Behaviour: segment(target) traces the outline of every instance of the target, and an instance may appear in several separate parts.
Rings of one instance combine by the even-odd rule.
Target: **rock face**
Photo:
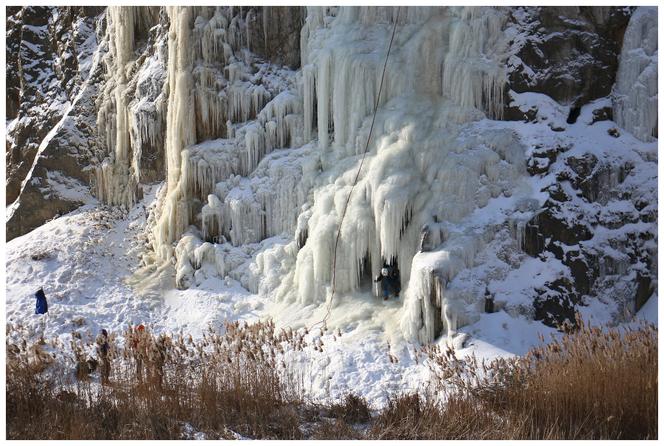
[[[89,198],[88,188],[90,169],[95,157],[95,145],[92,140],[95,127],[94,120],[89,118],[95,114],[94,99],[102,79],[93,56],[97,46],[96,26],[103,8],[83,8],[25,7],[10,9],[7,20],[9,41],[7,51],[11,53],[8,75],[9,97],[8,118],[15,118],[7,125],[7,204],[11,204],[8,213],[6,238],[10,239],[29,231],[56,215],[73,210]]]
[[[251,51],[275,64],[287,66],[292,69],[300,68],[300,30],[304,24],[306,17],[306,7],[275,7],[265,6],[263,7],[254,7],[244,16],[247,24],[249,45]]]
[[[535,301],[536,317],[553,326],[558,326],[567,321],[572,321],[576,305],[582,304],[581,296],[596,295],[605,287],[607,276],[618,275],[626,282],[626,291],[622,297],[625,310],[634,313],[643,305],[652,292],[651,284],[656,275],[654,263],[656,248],[653,244],[656,228],[646,223],[654,221],[653,208],[644,194],[648,191],[637,186],[642,176],[631,159],[612,164],[600,160],[594,153],[566,154],[558,147],[553,147],[547,152],[540,149],[533,151],[534,160],[541,159],[543,153],[547,153],[548,158],[561,157],[561,162],[553,165],[557,182],[545,189],[548,196],[542,209],[525,225],[523,250],[533,257],[551,253],[570,270],[569,280],[560,280],[544,285]],[[542,170],[531,170],[531,174],[542,174]]]
[[[567,7],[518,7],[513,9],[512,18],[517,34],[512,44],[513,54],[508,62],[510,73],[510,88],[516,92],[536,92],[546,94],[561,104],[579,107],[594,100],[609,95],[615,82],[622,39],[630,17],[630,8],[604,7]]]

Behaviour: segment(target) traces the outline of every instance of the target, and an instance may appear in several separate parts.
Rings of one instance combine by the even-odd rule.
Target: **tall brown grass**
[[[644,324],[635,329],[607,329],[591,326],[579,320],[575,329],[530,352],[523,358],[502,359],[489,363],[481,363],[474,357],[459,359],[452,350],[433,346],[422,349],[434,379],[427,401],[414,394],[396,397],[378,418],[370,435],[375,438],[472,439],[657,439],[657,331],[654,326]]]
[[[88,378],[84,353],[94,344],[74,336],[67,350],[57,340],[29,343],[9,325],[7,340],[7,430],[9,439],[173,439],[186,437],[192,429],[213,438],[235,438],[238,434],[250,438],[315,439],[657,439],[657,329],[647,324],[632,330],[604,330],[580,322],[577,329],[558,338],[522,357],[483,363],[472,357],[459,359],[453,351],[432,345],[421,349],[422,360],[429,368],[433,381],[425,394],[395,395],[382,410],[373,413],[363,398],[350,394],[339,403],[324,407],[304,401],[304,385],[283,359],[282,352],[303,350],[307,345],[304,334],[291,331],[276,331],[272,322],[252,324],[229,323],[222,334],[210,331],[197,341],[186,335],[167,336],[126,331],[124,346],[111,337],[111,386],[101,386]]]
[[[295,380],[290,380],[284,363],[277,360],[283,349],[299,350],[305,346],[303,335],[290,331],[276,332],[272,322],[252,324],[227,323],[224,335],[209,331],[198,341],[182,334],[173,337],[129,330],[123,334],[128,343],[124,348],[117,346],[112,338],[109,354],[112,365],[110,386],[99,386],[86,379],[86,374],[70,372],[80,367],[92,342],[72,339],[71,354],[60,354],[57,361],[50,355],[43,353],[43,347],[27,349],[27,343],[8,344],[7,379],[7,424],[9,438],[62,439],[142,439],[159,439],[180,438],[186,422],[215,437],[234,437],[233,433],[253,438],[301,438],[298,413],[301,394]]]

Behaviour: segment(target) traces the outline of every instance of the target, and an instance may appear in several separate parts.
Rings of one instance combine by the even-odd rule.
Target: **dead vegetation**
[[[9,439],[167,439],[190,438],[188,431],[201,432],[206,438],[341,439],[657,439],[657,330],[648,324],[632,330],[604,330],[581,323],[577,329],[522,357],[485,364],[472,358],[458,359],[453,351],[430,346],[421,350],[421,362],[429,367],[433,380],[424,395],[415,394],[395,395],[381,411],[372,413],[365,399],[349,393],[342,402],[325,407],[305,402],[302,381],[289,370],[282,354],[308,347],[302,332],[276,331],[271,321],[250,325],[230,322],[222,334],[209,331],[198,341],[182,334],[172,337],[128,330],[124,335],[125,346],[111,337],[109,356],[113,365],[110,386],[100,386],[80,364],[88,364],[84,352],[93,345],[73,336],[68,354],[56,340],[50,343],[42,340],[32,345],[16,336],[7,336],[7,430]]]

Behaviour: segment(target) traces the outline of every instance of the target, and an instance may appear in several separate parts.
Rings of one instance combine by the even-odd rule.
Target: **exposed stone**
[[[604,121],[608,121],[613,120],[613,111],[612,107],[608,106],[593,110],[592,114],[593,116],[591,123],[593,124],[597,122]]]
[[[27,99],[24,94],[37,86],[24,85],[21,98],[26,101],[19,110],[20,123],[9,132],[8,141],[13,145],[12,164],[8,165],[8,180],[7,189],[13,191],[17,197],[9,210],[6,225],[6,234],[8,240],[29,232],[51,218],[74,210],[89,198],[90,167],[98,157],[94,136],[96,108],[95,99],[102,81],[102,66],[98,65],[96,71],[88,74],[77,70],[66,75],[67,68],[56,72],[63,73],[59,82],[50,71],[58,65],[45,66],[41,77],[51,79],[54,88],[47,93],[66,98],[71,94],[70,105],[54,112],[48,110],[59,102],[47,95],[43,100]],[[62,38],[58,44],[63,46],[69,37],[79,44],[81,39],[87,40],[95,37],[94,17],[81,16],[83,10],[93,14],[97,8],[66,8],[62,10],[53,9],[41,10],[38,23],[49,22],[50,13],[64,20],[52,27]],[[76,19],[76,32],[64,25],[71,26]],[[79,56],[91,56],[81,48]],[[66,29],[70,29],[71,36],[65,38]],[[73,49],[58,49],[66,54]],[[30,128],[34,123],[34,134],[30,134]],[[93,45],[85,50],[90,51],[96,49]],[[30,178],[22,178],[30,171]],[[46,133],[50,133],[49,138],[45,139]],[[35,156],[40,145],[39,155]],[[23,157],[30,155],[29,159]]]
[[[94,37],[95,15],[87,15],[98,13],[100,8],[67,7],[63,8],[45,7],[24,7],[19,10],[11,9],[15,14],[8,18],[8,70],[14,67],[16,71],[9,75],[9,101],[8,116],[21,118],[8,126],[7,145],[7,163],[6,204],[11,204],[17,199],[21,191],[21,184],[32,167],[40,144],[46,136],[62,117],[67,108],[67,102],[73,101],[87,73],[80,73],[78,59],[87,57],[85,43],[90,36]],[[19,79],[18,105],[16,99],[16,79]]]
[[[516,92],[532,91],[546,94],[561,104],[568,104],[579,107],[595,99],[609,95],[615,80],[622,40],[631,12],[630,8],[610,7],[578,7],[574,6],[548,7],[514,7],[511,20],[526,37],[514,43],[514,56],[510,61],[509,85]]]
[[[567,278],[559,278],[552,282],[547,282],[544,287],[536,290],[538,295],[535,299],[533,304],[535,311],[535,320],[541,321],[546,325],[556,328],[560,328],[565,324],[575,325],[576,306],[581,303],[580,297],[573,285]]]
[[[547,173],[551,164],[555,163],[559,154],[568,150],[570,148],[558,145],[552,147],[536,146],[532,151],[531,155],[527,161],[527,171],[532,175],[541,175]]]
[[[306,7],[263,6],[253,8],[247,15],[250,49],[253,52],[276,64],[283,65],[296,69],[300,67],[300,31],[306,17]]]
[[[637,289],[635,299],[635,311],[638,312],[648,300],[651,297],[654,290],[651,277],[647,275],[642,275],[641,273],[637,273]]]

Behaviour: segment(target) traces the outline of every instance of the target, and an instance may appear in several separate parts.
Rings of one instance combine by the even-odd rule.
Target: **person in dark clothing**
[[[36,301],[36,305],[35,314],[44,314],[48,312],[48,306],[45,294],[42,287],[35,294]]]
[[[143,382],[143,361],[146,355],[146,348],[147,338],[144,325],[141,324],[129,331],[130,339],[129,337],[130,343],[129,344],[132,351],[132,355],[136,362],[136,375],[140,383]]]
[[[395,268],[391,268],[385,265],[381,270],[381,274],[373,281],[376,283],[381,282],[381,286],[384,300],[388,300],[389,296],[392,294],[398,298],[400,291],[399,275]]]
[[[101,381],[104,385],[109,383],[109,378],[110,374],[111,364],[109,352],[110,348],[109,343],[109,338],[107,330],[102,329],[100,334],[97,339],[97,348],[98,356],[100,360],[100,369]]]

